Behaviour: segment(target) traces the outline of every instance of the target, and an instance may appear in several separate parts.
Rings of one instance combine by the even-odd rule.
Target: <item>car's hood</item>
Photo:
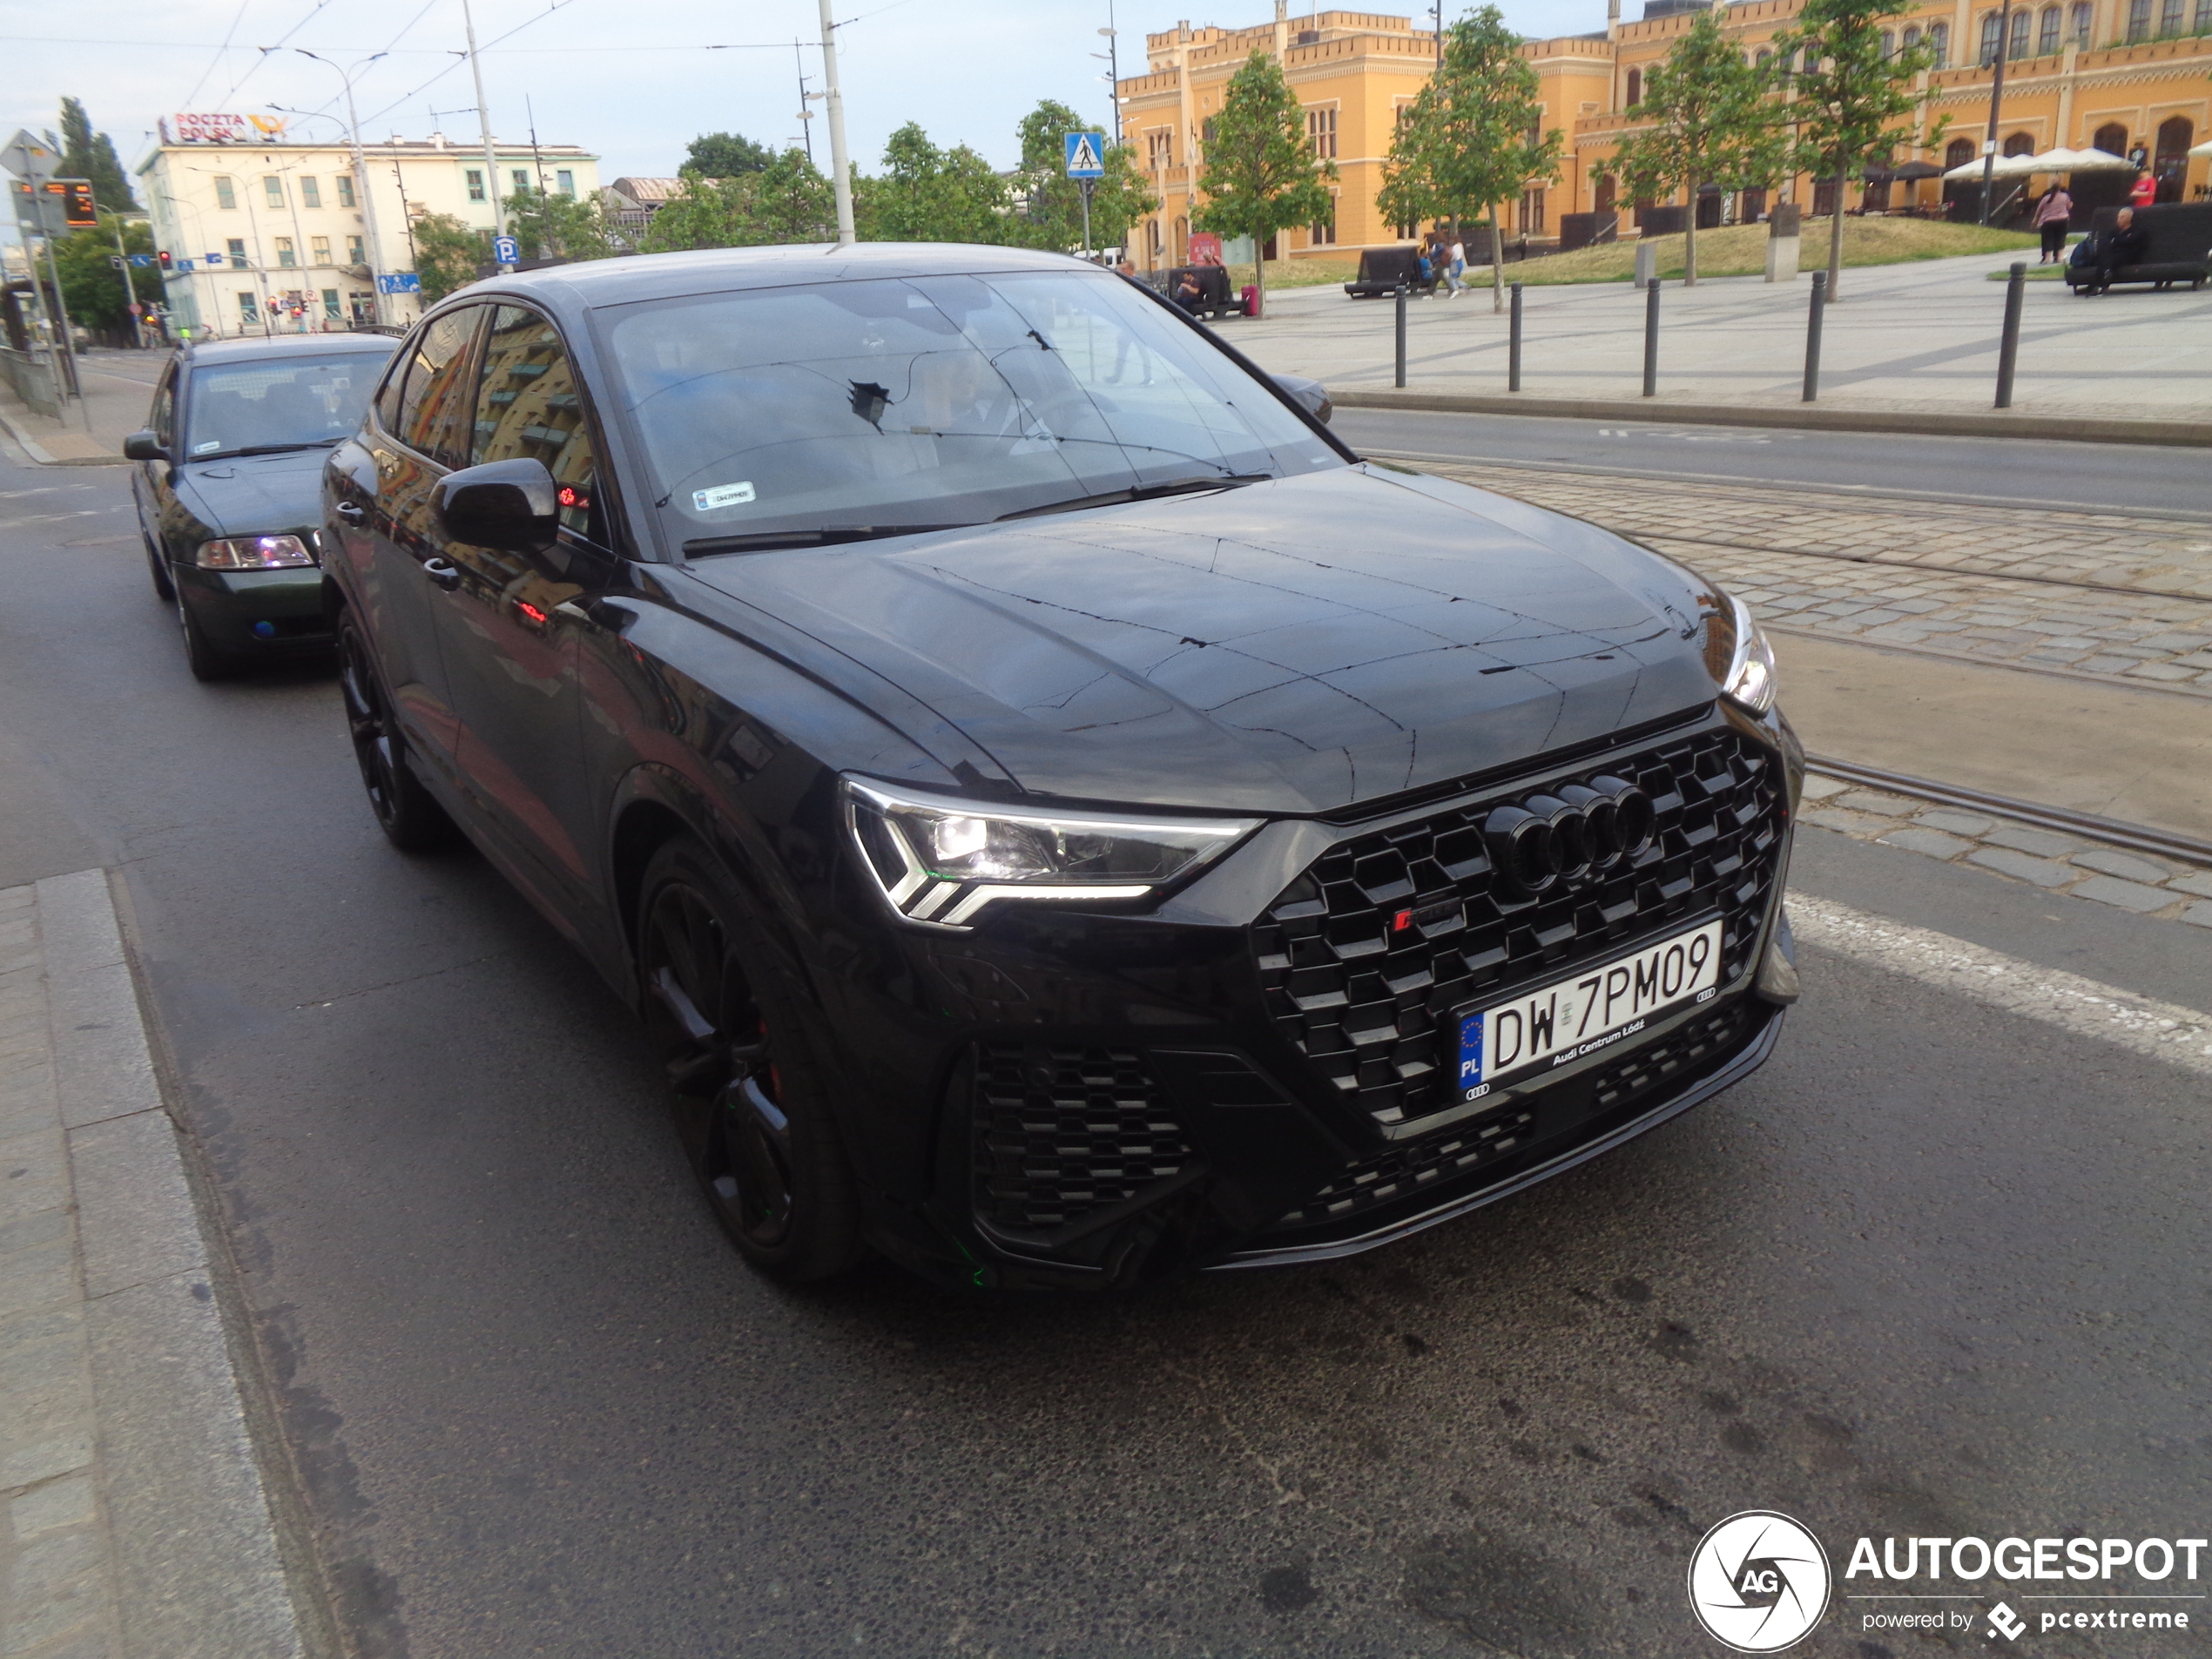
[[[1363,465],[1228,490],[880,543],[702,559],[694,573],[722,590],[785,618],[900,685],[961,729],[1029,792],[1080,799],[1287,813],[1322,812],[1467,775],[1710,702],[1716,692],[1700,654],[1697,582],[1677,566],[1594,526],[1457,483]]]
[[[175,482],[174,492],[180,503],[212,530],[226,536],[280,533],[316,525],[320,516],[320,476],[330,450],[320,448],[256,456],[236,456],[186,464]]]

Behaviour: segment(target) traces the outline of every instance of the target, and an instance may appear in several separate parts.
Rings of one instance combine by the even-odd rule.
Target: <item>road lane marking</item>
[[[2212,1076],[2212,1014],[2166,1003],[2075,974],[2012,957],[1953,937],[1864,912],[1838,903],[1792,892],[1788,900],[1789,916],[1797,938],[2010,1013],[2017,1014],[2208,1076]]]

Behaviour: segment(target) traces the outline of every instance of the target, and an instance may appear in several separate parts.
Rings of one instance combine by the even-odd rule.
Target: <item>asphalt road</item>
[[[1553,466],[1680,482],[1698,480],[2006,506],[2114,511],[2212,522],[2212,498],[2205,486],[2205,453],[2196,448],[1907,435],[1815,432],[1647,421],[1629,423],[1520,416],[1339,408],[1332,423],[1338,435],[1359,451]]]
[[[1819,952],[1775,1061],[1735,1092],[1543,1189],[1386,1252],[1337,1266],[1205,1279],[1117,1300],[962,1301],[878,1269],[826,1291],[781,1291],[739,1266],[693,1197],[629,1020],[555,934],[469,853],[408,859],[384,846],[361,799],[331,679],[312,669],[224,686],[196,685],[146,582],[119,470],[0,469],[0,884],[97,862],[123,868],[158,1028],[212,1170],[314,1521],[355,1651],[381,1659],[679,1655],[1636,1655],[1706,1651],[1683,1607],[1685,1553],[1706,1525],[1747,1507],[1785,1510],[1842,1551],[1857,1534],[2201,1535],[2212,1508],[2212,1244],[2202,1222],[2212,1148],[2202,1081]],[[1806,889],[2200,1007],[2212,980],[2212,938],[1809,831],[1796,872]],[[1862,1635],[1855,1611],[1833,1615],[1799,1652],[1877,1659],[1919,1646]],[[2043,1636],[2037,1652],[2205,1652],[2202,1636],[2110,1647]]]

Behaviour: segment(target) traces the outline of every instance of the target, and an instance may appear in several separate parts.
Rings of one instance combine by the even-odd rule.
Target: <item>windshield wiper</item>
[[[294,452],[311,448],[333,447],[344,440],[337,436],[327,439],[257,445],[216,451],[188,457],[192,461],[210,461],[229,458]]]
[[[1244,475],[1224,474],[1207,476],[1195,476],[1133,487],[1044,504],[1001,515],[997,522],[1129,502],[1205,490],[1224,489],[1273,478],[1276,475],[1264,474]]]
[[[685,555],[768,550],[817,547],[970,527],[961,523],[867,526],[840,526],[695,539],[682,543]]]

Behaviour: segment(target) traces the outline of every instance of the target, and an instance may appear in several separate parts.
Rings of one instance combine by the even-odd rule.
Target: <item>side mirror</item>
[[[167,453],[152,429],[143,429],[126,437],[122,447],[122,452],[125,458],[138,462],[159,462],[169,460]]]
[[[454,471],[436,486],[435,506],[443,533],[450,540],[504,551],[537,553],[553,545],[557,537],[558,486],[543,463],[532,458],[491,462]]]
[[[1287,374],[1278,374],[1271,377],[1278,387],[1316,421],[1325,424],[1330,421],[1333,410],[1332,401],[1321,383],[1305,377]]]

